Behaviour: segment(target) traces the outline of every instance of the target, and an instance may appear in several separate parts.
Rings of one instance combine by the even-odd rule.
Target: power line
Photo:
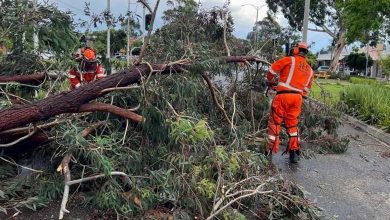
[[[70,4],[66,2],[64,2],[60,0],[55,0],[58,2],[56,3],[61,3],[65,5],[70,8],[72,8],[72,9],[82,13],[84,13],[84,10],[82,10],[78,8],[77,8]]]

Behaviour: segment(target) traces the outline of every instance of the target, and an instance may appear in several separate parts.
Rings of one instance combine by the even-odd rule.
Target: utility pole
[[[266,6],[267,5],[258,6],[251,4],[243,4],[245,5],[241,5],[241,7],[246,6],[250,6],[254,8],[256,8],[256,19],[255,24],[254,31],[255,37],[254,35],[255,49],[257,45],[258,26],[258,21],[259,9]]]
[[[128,0],[128,7],[127,14],[128,12],[127,25],[127,66],[131,65],[130,64],[130,0]]]
[[[257,48],[257,42],[258,28],[258,19],[259,7],[256,7],[256,15],[255,30],[255,48]]]
[[[305,0],[304,16],[303,23],[303,27],[302,31],[303,39],[302,41],[305,43],[307,43],[308,26],[309,17],[310,5],[310,0]]]
[[[33,44],[34,52],[36,53],[38,52],[39,42],[37,30],[37,24],[34,25],[33,36]],[[38,4],[37,0],[33,0],[33,7],[34,13],[36,12],[37,8],[37,4]]]
[[[143,43],[145,41],[146,31],[146,27],[145,24],[146,26],[145,21],[145,6],[143,6]]]
[[[365,76],[368,76],[368,66],[369,52],[369,47],[367,42],[366,45],[366,63],[365,72]]]
[[[111,18],[109,17],[110,20],[108,21],[107,22],[107,52],[106,57],[108,61],[108,67],[110,67],[110,34],[111,26],[110,21],[111,23]],[[107,0],[107,12],[110,14],[108,15],[112,14],[110,12],[110,0]],[[111,72],[109,69],[109,73]]]

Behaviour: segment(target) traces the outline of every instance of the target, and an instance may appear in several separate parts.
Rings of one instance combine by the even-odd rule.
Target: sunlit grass
[[[390,133],[390,88],[382,85],[368,85],[356,84],[348,87],[342,95],[341,98],[342,103],[346,106],[346,110],[349,114],[353,115],[358,118],[365,121],[370,124],[376,125],[380,127]]]
[[[335,104],[339,102],[341,92],[344,91],[345,87],[350,86],[348,85],[352,84],[347,81],[336,80],[330,79],[321,79],[316,81],[321,85],[321,89],[316,83],[313,83],[312,91],[310,95],[310,97],[311,97],[322,102],[333,104]]]

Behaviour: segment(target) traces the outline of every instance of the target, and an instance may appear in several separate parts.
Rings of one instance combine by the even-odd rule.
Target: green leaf
[[[7,215],[7,211],[6,208],[5,208],[1,206],[0,207],[0,214],[1,212]]]
[[[0,191],[0,197],[4,199],[5,199],[5,194],[1,189]]]

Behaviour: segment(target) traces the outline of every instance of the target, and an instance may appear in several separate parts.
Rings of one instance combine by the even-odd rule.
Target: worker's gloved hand
[[[276,89],[277,84],[275,82],[271,82],[267,81],[267,86],[271,89],[273,89],[275,87]]]
[[[277,84],[273,83],[268,83],[267,85],[269,89],[269,90],[274,91],[276,91]]]

